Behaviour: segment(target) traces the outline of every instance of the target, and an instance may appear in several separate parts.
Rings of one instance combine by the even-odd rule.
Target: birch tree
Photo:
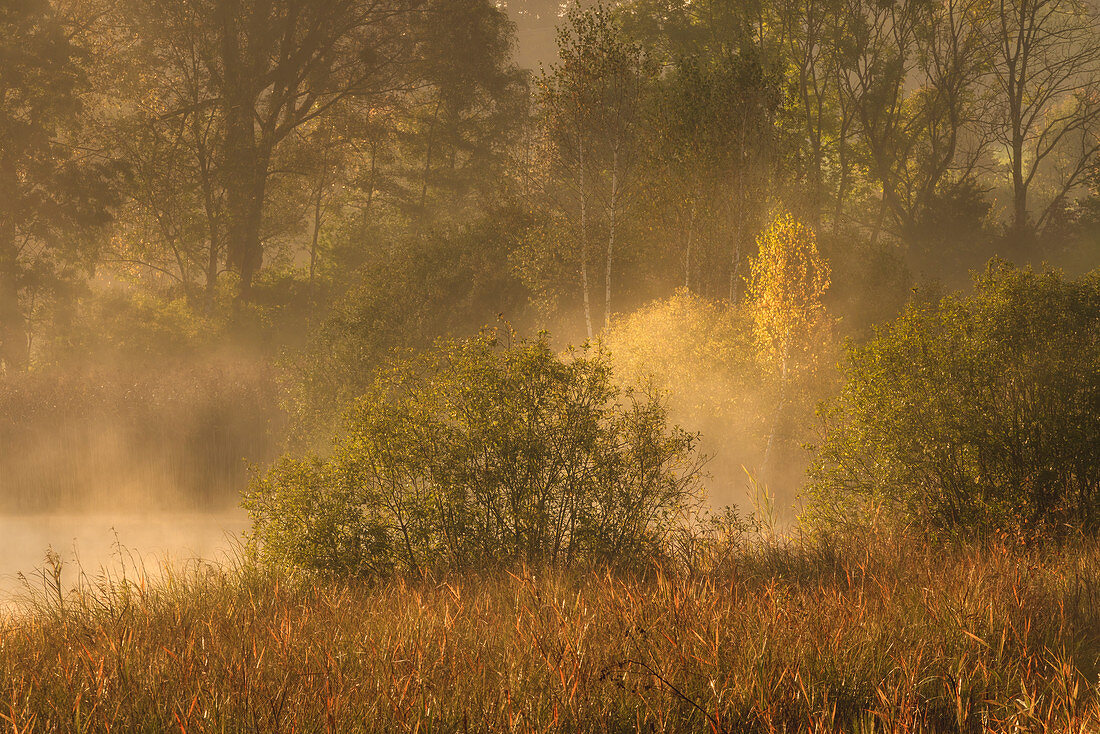
[[[554,145],[557,172],[570,196],[562,203],[570,209],[579,231],[578,248],[586,329],[590,339],[593,333],[591,253],[594,225],[598,219],[605,229],[603,314],[605,327],[611,320],[615,262],[621,246],[621,218],[636,194],[642,147],[645,105],[657,70],[640,45],[628,39],[611,13],[601,6],[590,10],[570,9],[566,23],[559,31],[559,61],[541,80],[543,106]]]
[[[774,366],[779,381],[779,397],[760,473],[766,474],[775,437],[794,381],[812,375],[816,367],[816,359],[830,339],[832,322],[825,309],[823,298],[830,285],[830,267],[818,250],[815,232],[784,211],[775,217],[771,224],[757,239],[758,253],[750,262],[749,300],[757,342],[764,360]]]

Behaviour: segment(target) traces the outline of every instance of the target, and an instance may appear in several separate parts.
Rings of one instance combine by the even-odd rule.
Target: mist
[[[243,730],[480,731],[995,731],[1100,730],[1100,643],[1085,631],[1100,628],[1100,335],[1100,13],[1078,0],[616,0],[17,0],[0,6],[0,717],[16,731]]]
[[[677,425],[695,435],[707,466],[706,506],[748,508],[763,495],[793,522],[823,428],[814,413],[839,391],[845,340],[861,345],[910,306],[967,290],[991,257],[1088,273],[1097,256],[1095,161],[1100,123],[1088,92],[1100,79],[1091,12],[1059,3],[1037,33],[1074,49],[1073,63],[1054,65],[1054,50],[1037,42],[1035,57],[1054,74],[1041,97],[1023,102],[1004,94],[993,12],[952,6],[904,16],[855,4],[847,15],[768,4],[766,27],[730,3],[714,3],[709,16],[634,1],[605,6],[551,2],[392,2],[365,11],[354,0],[261,7],[184,0],[54,3],[42,0],[4,15],[10,41],[25,50],[4,83],[4,196],[0,221],[0,512],[20,532],[5,553],[4,568],[22,569],[49,546],[76,538],[95,546],[112,524],[161,528],[158,547],[211,546],[210,538],[242,528],[241,493],[283,453],[328,452],[349,407],[390,367],[444,339],[464,339],[501,324],[529,336],[546,329],[556,350],[598,343],[625,389],[656,389]],[[786,215],[807,226],[812,249],[765,260],[767,229]],[[857,16],[867,31],[847,57],[827,39]],[[804,261],[828,276],[807,291]],[[902,60],[897,68],[873,66],[886,56]],[[154,537],[135,531],[135,545],[151,545]],[[1005,116],[1029,122],[1007,130]]]

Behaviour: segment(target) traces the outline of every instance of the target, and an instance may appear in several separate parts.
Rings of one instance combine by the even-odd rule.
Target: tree
[[[485,0],[456,3],[413,0],[328,0],[319,3],[300,0],[131,0],[113,12],[117,25],[128,29],[127,55],[114,82],[130,105],[125,127],[116,138],[135,166],[133,201],[139,215],[127,223],[152,236],[123,238],[126,258],[168,275],[186,291],[198,290],[191,282],[204,276],[208,295],[226,268],[239,272],[239,297],[247,299],[255,276],[275,244],[308,239],[314,293],[324,227],[362,234],[378,217],[380,199],[394,206],[388,212],[421,226],[432,226],[426,206],[432,192],[443,200],[432,209],[458,220],[471,206],[491,200],[484,190],[508,179],[509,146],[525,111],[524,78],[511,62],[514,33],[503,12]],[[132,73],[144,64],[157,70],[151,74]]]
[[[216,112],[218,119],[219,182],[224,192],[224,234],[227,262],[240,274],[239,297],[247,300],[264,255],[264,218],[279,147],[305,125],[327,114],[333,107],[350,98],[380,100],[407,82],[402,67],[410,50],[409,24],[414,0],[376,2],[353,0],[171,0],[167,3],[138,0],[139,18],[165,20],[172,31],[162,52],[152,57],[174,68],[174,77],[186,79],[198,98],[175,94],[163,116],[195,120]]]
[[[431,0],[427,5],[418,32],[419,41],[413,75],[418,88],[404,97],[399,134],[406,173],[405,208],[421,232],[441,216],[454,220],[473,208],[506,197],[514,169],[511,159],[527,109],[528,95],[526,74],[514,64],[515,29],[503,10],[486,0]]]
[[[916,40],[926,19],[927,4],[917,2],[878,3],[861,0],[849,0],[842,6],[843,16],[837,38],[839,60],[838,91],[846,107],[851,110],[866,153],[864,162],[881,189],[878,212],[870,226],[872,243],[876,243],[882,231],[887,213],[901,214],[902,210],[898,189],[898,168],[906,164],[908,151],[915,141],[915,133],[923,121],[910,117],[906,88],[912,77],[916,60]]]
[[[8,371],[25,369],[30,359],[30,334],[27,320],[35,298],[58,286],[87,253],[82,251],[84,229],[107,220],[108,187],[106,177],[110,168],[94,157],[76,154],[74,133],[81,113],[81,97],[84,81],[80,52],[63,18],[48,0],[17,0],[0,5],[0,361]]]
[[[822,300],[830,281],[830,268],[818,251],[815,232],[782,211],[758,238],[758,255],[751,260],[749,296],[757,340],[763,354],[776,368],[780,381],[780,393],[774,420],[776,428],[780,422],[793,382],[812,375],[819,358],[828,352],[832,324]],[[766,472],[776,431],[774,427],[770,435],[761,468],[762,476]]]
[[[996,112],[988,119],[1007,158],[1012,193],[1011,228],[1018,236],[1043,227],[1065,202],[1065,196],[1081,183],[1100,148],[1100,31],[1093,9],[1075,0],[1001,0],[996,6],[997,39],[989,83],[996,98]],[[1044,177],[1050,181],[1048,195],[1033,217],[1033,184]]]
[[[797,136],[799,152],[805,144],[809,179],[808,213],[813,224],[819,227],[825,203],[827,157],[844,131],[836,119],[838,75],[833,72],[839,57],[838,31],[840,4],[834,0],[784,0],[774,4],[774,11],[777,15],[782,47],[794,70],[790,75],[795,91],[794,111],[802,135]]]
[[[775,404],[776,379],[755,348],[752,317],[746,308],[723,299],[711,300],[681,288],[669,298],[655,301],[617,319],[601,336],[601,345],[606,349],[616,380],[627,386],[656,388],[666,395],[671,419],[686,429],[699,433],[699,449],[708,456],[708,499],[714,506],[743,502],[744,466],[758,466],[766,443]]]
[[[982,118],[991,114],[988,96],[983,93],[981,83],[990,70],[992,26],[986,0],[941,0],[932,5],[924,25],[916,37],[916,65],[920,86],[911,95],[914,123],[911,129],[915,139],[904,164],[899,167],[898,184],[903,210],[899,218],[901,226],[910,226],[922,217],[935,216],[943,199],[966,197],[977,187],[978,171],[987,161],[991,140]]]
[[[560,187],[558,205],[577,226],[579,242],[575,249],[579,263],[586,333],[593,336],[590,260],[591,240],[599,214],[606,229],[604,308],[604,324],[610,323],[613,271],[622,210],[635,188],[641,149],[644,100],[656,70],[639,45],[626,38],[617,20],[602,6],[584,12],[573,6],[558,34],[559,60],[540,80],[541,100],[554,160],[555,181]],[[602,200],[603,212],[597,212],[594,205]]]
[[[311,331],[310,342],[286,360],[286,408],[292,419],[292,433],[303,444],[312,444],[319,435],[328,436],[345,408],[367,389],[389,357],[396,353],[427,350],[439,338],[460,338],[502,314],[520,320],[530,295],[512,269],[509,254],[525,236],[532,223],[527,212],[509,207],[487,213],[460,228],[411,233],[389,246],[365,252],[345,293],[339,293]],[[333,252],[330,267],[343,269],[342,253]]]
[[[226,201],[223,170],[224,114],[214,97],[213,69],[205,62],[206,51],[212,43],[209,30],[194,22],[183,3],[130,0],[110,9],[107,18],[117,37],[105,37],[99,56],[106,70],[99,74],[103,93],[123,102],[120,112],[106,124],[104,133],[115,152],[125,163],[128,175],[125,200],[106,262],[132,272],[140,282],[168,283],[183,294],[192,306],[212,310],[226,257]],[[139,71],[152,68],[155,74]]]
[[[681,175],[690,178],[711,174],[716,178],[702,186],[713,186],[716,246],[723,249],[723,258],[715,260],[706,271],[708,281],[724,281],[714,294],[722,293],[735,303],[741,299],[745,264],[752,248],[752,239],[767,211],[769,198],[780,195],[780,149],[783,144],[777,136],[777,115],[783,102],[783,61],[771,32],[773,24],[768,3],[704,0],[700,2],[635,0],[622,11],[628,29],[664,67],[659,81],[662,91],[663,118],[652,134],[663,148],[658,157],[684,155]],[[686,210],[686,219],[690,224],[693,203],[699,211],[699,190],[690,184],[680,193],[693,202],[684,201],[673,205]],[[679,143],[686,146],[680,154],[670,150]],[[669,102],[682,107],[669,109]]]
[[[529,341],[512,334],[485,332],[478,337],[441,345],[387,373],[355,403],[329,460],[288,458],[252,483],[246,500],[259,550],[269,562],[335,571],[377,573],[395,569],[414,572],[528,562],[558,565],[649,562],[667,546],[667,535],[698,498],[699,461],[693,455],[695,437],[669,424],[663,403],[652,395],[625,392],[615,387],[602,354],[587,351],[559,357],[544,336]]]
[[[741,278],[740,265],[745,254],[744,233],[752,230],[759,211],[765,208],[767,169],[771,156],[771,121],[776,94],[755,57],[738,56],[712,59],[689,56],[678,58],[660,79],[651,139],[654,179],[649,182],[652,197],[662,209],[670,209],[682,243],[684,286],[714,295],[727,295],[734,301]]]
[[[895,235],[910,229],[942,198],[971,183],[976,169],[988,151],[988,140],[977,117],[989,113],[979,85],[988,70],[990,34],[988,6],[983,0],[948,0],[930,3],[911,2],[895,4],[868,3],[860,0],[849,4],[839,31],[841,75],[840,91],[846,105],[853,110],[867,165],[880,190],[879,215],[871,227],[873,244],[881,235],[888,216]]]
[[[973,296],[949,296],[935,304],[911,305],[901,318],[880,330],[868,344],[850,347],[844,388],[826,412],[826,431],[812,477],[813,513],[823,521],[867,519],[863,512],[882,503],[897,520],[953,533],[980,530],[1032,533],[1063,530],[1067,524],[1094,532],[1100,519],[1100,381],[1096,368],[1100,356],[1100,280],[1095,273],[1073,281],[1054,271],[1019,270],[995,261],[976,280]]]
[[[774,363],[782,376],[787,377],[797,372],[812,369],[817,349],[831,324],[822,300],[830,284],[830,267],[819,253],[815,232],[782,211],[758,238],[758,255],[751,260],[749,294],[758,342],[767,358]]]
[[[604,129],[603,153],[609,181],[605,205],[607,214],[607,236],[605,266],[604,327],[610,326],[612,311],[612,287],[618,220],[633,198],[636,186],[642,146],[644,121],[643,112],[657,69],[639,44],[630,41],[622,36],[620,30],[620,35],[608,34],[604,40],[600,58],[603,90],[602,119],[597,121]]]

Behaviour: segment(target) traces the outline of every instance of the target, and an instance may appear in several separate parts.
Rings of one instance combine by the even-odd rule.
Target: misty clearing
[[[1088,732],[1100,727],[1100,10],[1076,0],[365,0],[0,0],[0,723],[13,731],[728,732]]]

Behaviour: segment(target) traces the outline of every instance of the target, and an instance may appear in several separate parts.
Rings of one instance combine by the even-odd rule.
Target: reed
[[[262,569],[243,560],[224,566],[203,565],[87,580],[65,593],[67,568],[48,567],[0,630],[0,717],[10,731],[410,731],[612,732],[617,731],[753,732],[1096,731],[1100,721],[1097,673],[1100,668],[1100,544],[1087,538],[1056,547],[1030,548],[992,541],[949,544],[884,531],[869,537],[750,539],[705,568],[653,568],[630,571],[515,568],[437,577],[339,580]]]

